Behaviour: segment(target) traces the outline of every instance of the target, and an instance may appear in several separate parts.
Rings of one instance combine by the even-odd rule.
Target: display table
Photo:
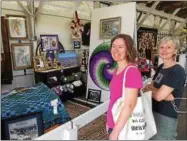
[[[60,78],[62,74],[62,70],[60,69],[51,69],[53,70],[39,71],[35,71],[34,74],[35,79],[35,83],[42,82],[48,86],[50,88],[51,88],[60,84]],[[55,79],[52,79],[53,78]]]

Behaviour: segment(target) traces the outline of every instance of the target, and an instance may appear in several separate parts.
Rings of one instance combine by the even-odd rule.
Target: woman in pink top
[[[116,36],[111,40],[111,50],[112,58],[117,62],[118,66],[113,75],[113,77],[110,83],[110,101],[107,114],[107,128],[109,135],[110,133],[109,139],[112,140],[117,140],[120,132],[123,128],[131,114],[136,104],[137,99],[139,91],[139,89],[143,87],[142,78],[141,79],[141,74],[137,68],[133,67],[129,68],[126,74],[126,77],[125,86],[122,86],[123,82],[123,80],[124,72],[128,65],[134,65],[135,67],[136,50],[134,47],[133,39],[128,35],[124,34],[120,34]],[[116,123],[115,125],[113,119],[112,114],[112,109],[113,105],[116,101],[116,100],[122,96],[122,87],[125,87],[125,91],[126,97],[124,100],[124,106]]]

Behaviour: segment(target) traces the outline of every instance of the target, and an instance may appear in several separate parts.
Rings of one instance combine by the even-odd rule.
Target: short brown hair
[[[137,54],[136,49],[135,49],[133,40],[131,36],[126,34],[120,34],[116,35],[116,36],[112,38],[110,47],[112,47],[112,45],[115,40],[120,38],[123,39],[127,48],[127,54],[126,52],[127,56],[126,58],[127,60],[127,61],[131,63],[135,63],[136,56]]]

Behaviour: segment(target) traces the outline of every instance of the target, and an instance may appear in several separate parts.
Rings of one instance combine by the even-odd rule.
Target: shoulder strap
[[[161,64],[157,69],[155,75],[153,76],[153,80],[154,80],[160,71],[163,67],[163,64]]]
[[[126,78],[126,74],[129,68],[138,68],[135,66],[127,66],[127,68],[125,70],[123,79],[122,90],[122,94],[123,100],[125,97],[125,84]]]

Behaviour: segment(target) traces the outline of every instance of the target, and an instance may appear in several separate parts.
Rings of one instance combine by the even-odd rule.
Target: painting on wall
[[[100,21],[100,39],[110,39],[116,35],[120,33],[121,29],[121,17],[114,17],[116,18],[102,19]]]
[[[157,44],[156,46],[157,40],[157,35],[158,29],[150,28],[140,27],[138,30],[137,37],[138,37],[137,41],[138,39],[138,47],[139,57],[146,58],[150,60],[151,60],[152,56],[152,52],[157,50]]]
[[[7,22],[8,26],[9,36],[10,39],[27,39],[28,37],[27,29],[26,18],[25,16],[13,15],[6,15]]]
[[[40,35],[41,41],[41,46],[43,51],[54,50],[58,50],[59,49],[59,45],[58,41],[59,43],[58,35]]]
[[[32,67],[32,56],[31,45],[27,43],[23,43],[25,44],[13,44],[11,45],[12,49],[13,60],[13,64],[14,70],[20,70],[27,69]]]
[[[92,80],[94,84],[102,90],[109,91],[109,85],[112,78],[114,72],[116,68],[117,64],[113,59],[110,52],[110,46],[111,42],[109,41],[98,45],[93,51],[90,55],[89,66],[89,76],[91,80]]]

